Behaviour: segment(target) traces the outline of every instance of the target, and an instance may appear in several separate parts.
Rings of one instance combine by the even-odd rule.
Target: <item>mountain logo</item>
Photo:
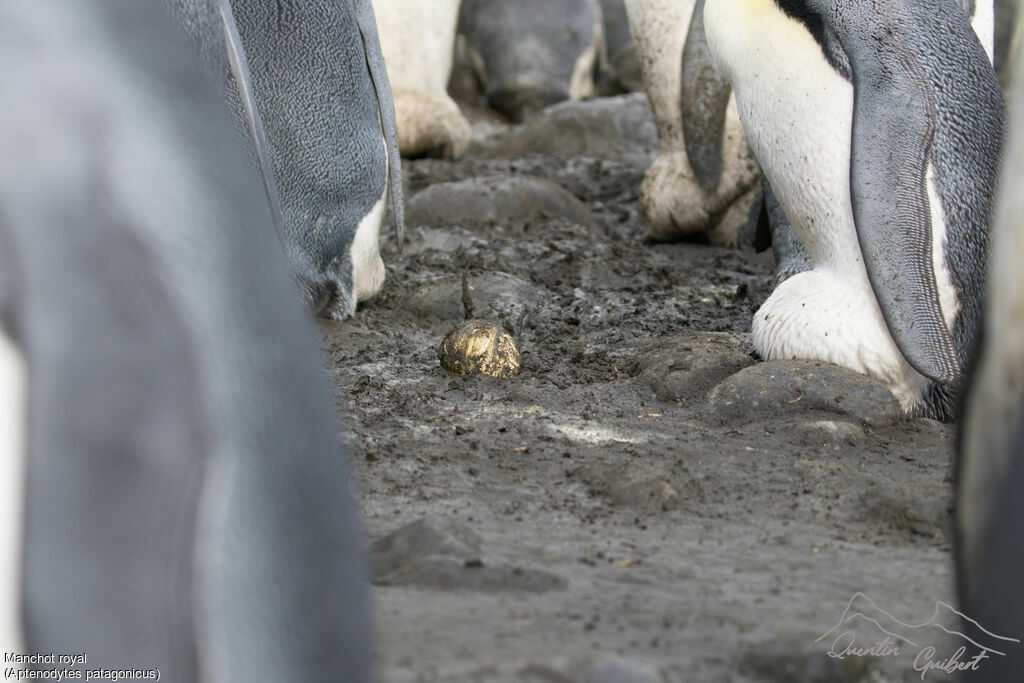
[[[1018,638],[999,635],[987,630],[980,624],[944,602],[936,600],[931,617],[920,623],[904,622],[880,607],[864,593],[858,592],[851,597],[838,622],[814,641],[829,643],[828,656],[840,659],[851,657],[891,657],[914,653],[913,668],[924,678],[929,671],[955,672],[980,669],[985,658],[1005,656],[1022,641]],[[938,648],[948,648],[951,641],[955,648],[949,656],[942,657]]]

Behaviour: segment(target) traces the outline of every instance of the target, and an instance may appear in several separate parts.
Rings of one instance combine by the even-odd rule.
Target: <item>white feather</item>
[[[0,330],[0,651],[24,653],[21,623],[21,570],[25,465],[26,371],[23,357],[11,341]]]

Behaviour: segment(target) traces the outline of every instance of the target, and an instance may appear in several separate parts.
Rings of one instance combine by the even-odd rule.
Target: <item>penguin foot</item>
[[[463,153],[471,137],[470,124],[454,101],[445,92],[417,91],[406,90],[394,92],[394,98],[399,147],[402,156],[408,158],[434,157],[439,158],[457,158]]]
[[[910,366],[891,337],[868,282],[826,270],[815,269],[794,274],[779,285],[753,317],[751,333],[753,344],[765,360],[783,360],[796,359],[824,361],[840,365],[870,377],[887,387],[897,399],[907,415],[918,414],[924,404],[930,381]]]
[[[699,237],[716,246],[734,247],[739,243],[740,234],[747,223],[751,205],[756,198],[757,191],[750,191],[756,186],[758,178],[755,171],[748,173],[736,172],[724,180],[713,193],[708,194],[700,187],[691,171],[684,152],[672,152],[658,157],[645,176],[641,188],[640,207],[645,220],[648,239],[654,241],[696,241]]]

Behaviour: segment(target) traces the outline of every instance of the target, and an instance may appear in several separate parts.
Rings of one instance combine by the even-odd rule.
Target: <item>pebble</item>
[[[540,288],[518,277],[500,272],[488,272],[468,277],[468,285],[475,314],[486,318],[505,319],[515,322],[534,308],[539,301],[550,300],[551,295]],[[416,289],[407,300],[406,306],[421,317],[432,317],[448,320],[458,320],[464,317],[462,281],[460,277],[450,277],[423,285]]]
[[[595,217],[582,202],[562,187],[548,180],[533,176],[519,175],[515,176],[489,176],[434,184],[422,190],[407,201],[405,215],[408,226],[505,226],[530,222],[553,216],[560,216],[584,227],[591,228],[595,226]]]
[[[748,335],[731,332],[704,332],[688,331],[657,339],[641,351],[634,366],[633,372],[649,385],[659,399],[665,401],[679,401],[686,404],[705,398],[710,390],[727,377],[754,363],[747,351],[749,344]]]
[[[521,683],[667,683],[667,679],[659,669],[650,664],[634,659],[605,654],[593,656],[582,656],[571,658],[561,658],[547,662],[529,664],[519,671],[517,678]]]
[[[469,528],[453,520],[427,517],[406,525],[372,542],[370,548],[372,583],[379,586],[411,586],[441,590],[474,590],[484,592],[518,591],[540,592],[565,588],[569,584],[564,578],[545,571],[505,565],[492,565],[484,561],[481,538]]]
[[[535,154],[565,157],[583,156],[625,163],[642,173],[652,164],[657,154],[658,138],[653,116],[645,93],[631,93],[623,95],[580,101],[565,101],[542,110],[522,125],[499,129],[496,133],[483,139],[475,139],[467,149],[466,156],[493,156],[514,158]]]

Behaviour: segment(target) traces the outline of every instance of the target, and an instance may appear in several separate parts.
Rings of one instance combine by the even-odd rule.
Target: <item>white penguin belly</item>
[[[351,246],[352,276],[353,289],[352,296],[353,304],[369,299],[381,289],[385,278],[385,267],[379,251],[379,236],[384,214],[384,209],[388,191],[387,182],[382,197],[373,206],[370,211],[359,223]]]
[[[21,569],[25,466],[25,406],[27,395],[24,359],[9,339],[0,330],[0,488],[0,595],[0,647],[5,652],[24,653],[21,623]]]
[[[385,212],[385,204],[390,186],[390,164],[386,141],[382,136],[385,164],[385,182],[382,196],[358,224],[350,250],[352,266],[352,285],[353,289],[351,299],[353,307],[358,303],[374,296],[382,288],[385,277],[385,267],[379,251],[379,235]]]
[[[754,317],[752,332],[754,346],[765,359],[809,358],[840,364],[875,378],[887,385],[908,413],[919,407],[929,381],[908,365],[889,332],[868,279],[856,233],[850,187],[851,138],[854,88],[827,63],[817,43],[802,23],[783,14],[771,0],[707,0],[705,23],[712,56],[733,84],[741,119],[750,145],[786,214],[814,262],[814,270],[793,276],[779,286]]]
[[[992,0],[978,0],[975,5],[974,14],[971,20],[971,24],[982,45],[988,56],[990,63],[993,61],[994,53],[994,5]]]

